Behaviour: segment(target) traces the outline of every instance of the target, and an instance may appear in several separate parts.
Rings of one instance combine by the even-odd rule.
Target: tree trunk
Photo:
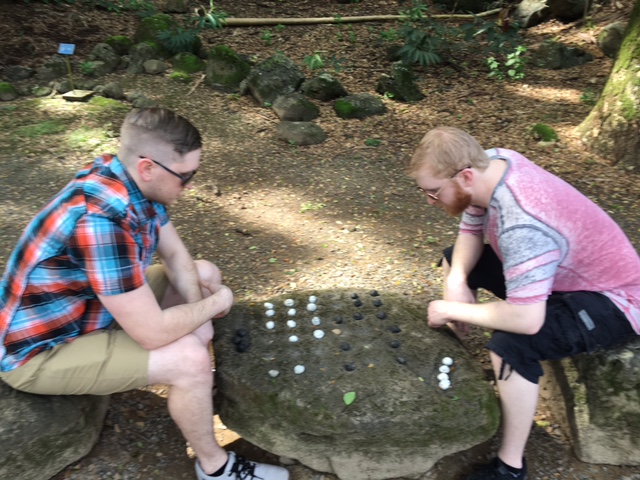
[[[627,27],[624,39],[610,75],[598,102],[587,117],[576,129],[585,145],[598,154],[608,157],[615,163],[622,163],[640,172],[640,0],[637,0]]]

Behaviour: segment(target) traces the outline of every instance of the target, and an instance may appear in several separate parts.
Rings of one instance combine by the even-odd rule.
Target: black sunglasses
[[[140,158],[147,158],[171,174],[177,177],[181,180],[181,185],[184,186],[188,184],[193,178],[197,172],[197,169],[187,173],[183,174],[178,173],[167,167],[159,162],[155,161],[155,160],[148,157],[140,156]]]

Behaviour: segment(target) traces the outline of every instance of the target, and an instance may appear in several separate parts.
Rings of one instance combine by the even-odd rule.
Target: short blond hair
[[[198,129],[185,118],[168,109],[154,107],[137,109],[132,110],[125,118],[121,128],[120,149],[117,157],[126,162],[134,161],[140,156],[148,156],[157,155],[161,149],[172,153],[172,161],[180,161],[185,154],[202,148],[202,139]]]
[[[467,167],[477,168],[484,171],[489,164],[489,158],[476,139],[461,129],[443,126],[432,129],[424,136],[415,150],[409,164],[408,175],[414,177],[423,166],[428,165],[432,174],[439,177],[449,177]]]

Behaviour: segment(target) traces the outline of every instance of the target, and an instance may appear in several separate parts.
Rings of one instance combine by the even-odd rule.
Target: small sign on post
[[[75,44],[60,43],[58,53],[65,56],[65,61],[67,65],[70,82],[72,90],[62,95],[64,99],[70,101],[85,101],[93,95],[94,91],[80,90],[76,90],[74,84],[71,66],[69,58],[75,51]]]

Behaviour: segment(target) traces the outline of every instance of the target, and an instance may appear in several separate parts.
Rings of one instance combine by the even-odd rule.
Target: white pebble
[[[292,299],[287,299],[284,301],[284,305],[288,307],[291,307],[295,305],[295,301]]]
[[[451,366],[453,364],[453,360],[449,357],[444,357],[442,360],[442,364],[447,366]]]
[[[449,367],[445,365],[441,365],[439,368],[439,371],[442,373],[447,373],[447,375],[450,371],[450,369]]]
[[[311,321],[312,324],[316,326],[317,326],[321,324],[321,319],[318,317],[313,317]]]
[[[292,342],[296,342],[298,341],[298,337],[295,335],[293,335],[289,337],[289,341]]]
[[[266,311],[265,314],[268,317],[273,317],[275,315],[275,311],[272,309],[270,309]]]
[[[313,336],[318,339],[320,339],[324,337],[324,331],[320,330],[316,330],[313,332]]]
[[[447,373],[439,373],[437,377],[438,380],[441,381],[445,380],[449,380],[449,377]]]
[[[295,316],[296,314],[296,310],[292,308],[287,311],[289,312],[287,312],[289,316]]]
[[[267,329],[271,330],[275,328],[275,323],[272,321],[267,321],[265,325]]]
[[[287,322],[287,326],[291,328],[295,328],[297,324],[296,323],[294,320],[288,320]]]
[[[269,370],[269,375],[274,378],[278,376],[279,375],[279,371],[277,370]]]
[[[312,312],[317,310],[317,305],[314,303],[309,303],[307,306],[307,310],[311,312]]]
[[[317,297],[312,295],[312,296],[309,297],[308,302],[311,304],[315,304],[317,301]]]
[[[442,390],[446,390],[450,388],[451,386],[451,382],[448,380],[443,380],[439,382],[439,386]]]
[[[265,309],[269,310],[274,308],[274,305],[271,303],[268,302],[264,303],[264,305]]]
[[[305,367],[302,365],[296,365],[294,368],[294,373],[299,374],[303,373],[305,371]]]

